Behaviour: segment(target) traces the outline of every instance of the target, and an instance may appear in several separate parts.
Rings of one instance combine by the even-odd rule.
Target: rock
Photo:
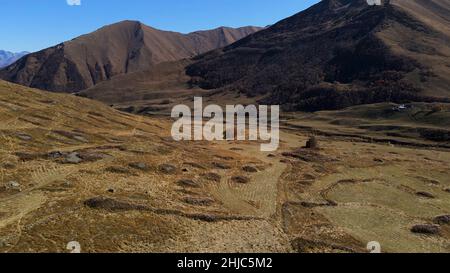
[[[415,194],[421,197],[433,199],[436,197],[432,194],[427,192],[418,192]]]
[[[241,169],[244,171],[250,173],[255,173],[259,171],[254,167],[250,166],[249,166],[245,166]]]
[[[14,190],[20,190],[21,186],[20,183],[19,183],[15,181],[9,181],[11,182],[7,182],[5,186],[7,188],[5,189]]]
[[[71,187],[72,185],[73,184],[69,181],[64,181],[61,185],[64,187]]]
[[[118,166],[109,166],[111,167],[107,167],[105,170],[112,173],[123,174],[128,174],[131,172],[126,168]]]
[[[1,166],[2,168],[7,169],[12,169],[16,168],[16,165],[14,163],[6,162],[7,163],[3,163]]]
[[[25,141],[29,141],[33,139],[32,136],[25,134],[19,133],[18,135],[17,133],[17,138],[19,138],[21,140]]]
[[[9,244],[4,240],[0,240],[0,248],[7,247]]]
[[[444,192],[450,193],[450,188],[447,188],[443,190],[446,191]]]
[[[270,158],[274,158],[277,156],[273,154],[269,154],[269,155],[266,156]]]
[[[416,176],[416,178],[424,182],[425,183],[432,185],[436,185],[436,186],[441,184],[440,181],[421,176]]]
[[[230,156],[224,156],[216,155],[216,158],[228,161],[234,160],[234,158]]]
[[[450,215],[443,215],[435,217],[433,222],[436,224],[441,225],[446,225],[450,224]]]
[[[318,149],[319,147],[317,139],[315,136],[312,136],[307,142],[305,148],[310,149]]]
[[[112,156],[108,154],[96,152],[88,151],[81,151],[79,155],[78,155],[83,161],[84,162],[93,162],[101,160],[108,158],[112,158]]]
[[[435,225],[425,224],[421,225],[416,225],[411,228],[411,232],[421,234],[427,234],[434,235],[439,233],[440,231],[440,230],[439,226]]]
[[[160,172],[163,172],[161,173],[171,175],[176,173],[177,172],[177,168],[175,166],[168,164],[161,164],[158,168]]]
[[[74,138],[72,139],[74,139],[81,142],[87,143],[89,142],[85,137],[77,135],[76,135],[72,137]]]
[[[43,156],[42,154],[36,153],[17,152],[16,152],[15,155],[22,161],[30,161],[42,158]]]
[[[248,177],[240,176],[233,176],[231,179],[233,182],[241,184],[245,184],[250,182],[251,181]]]
[[[228,165],[223,163],[215,162],[213,162],[212,164],[215,168],[219,169],[228,170],[232,168]]]
[[[65,153],[62,153],[58,151],[53,151],[55,152],[50,152],[47,156],[49,157],[47,158],[53,159],[57,159],[62,157],[66,155]]]
[[[100,197],[97,197],[86,200],[84,203],[84,205],[90,208],[95,209],[101,209],[111,211],[119,211],[140,210],[148,210],[148,208],[144,206],[140,205],[133,204],[125,201],[122,201],[109,198]]]
[[[82,159],[78,156],[79,154],[75,152],[73,152],[66,156],[65,161],[63,162],[70,164],[78,164],[82,162]]]
[[[50,99],[45,99],[43,100],[38,101],[45,104],[56,104],[56,102]]]
[[[221,180],[221,176],[219,174],[213,173],[207,173],[202,176],[207,180],[215,182],[220,182]]]
[[[178,181],[177,182],[177,183],[179,186],[188,187],[198,188],[199,186],[195,181],[188,179],[183,179]]]
[[[111,193],[115,193],[115,190],[113,189],[108,189],[107,192]]]
[[[313,175],[308,173],[304,173],[306,174],[303,174],[303,178],[306,180],[315,180],[316,178],[317,177]]]
[[[133,162],[135,163],[131,163],[128,165],[132,168],[144,171],[149,171],[150,169],[150,168],[146,163],[140,162]]]
[[[214,201],[214,200],[210,198],[206,198],[190,197],[184,197],[182,201],[188,204],[193,205],[204,206],[208,206],[215,202]]]

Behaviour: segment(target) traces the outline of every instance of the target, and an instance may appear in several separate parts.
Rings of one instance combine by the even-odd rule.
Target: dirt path
[[[212,183],[208,185],[208,191],[231,212],[239,215],[257,217],[264,220],[238,221],[232,221],[220,224],[215,223],[211,224],[205,223],[195,224],[196,228],[191,232],[186,240],[192,242],[192,246],[185,251],[247,252],[292,252],[289,239],[282,229],[280,218],[276,217],[279,206],[282,202],[278,199],[284,195],[280,193],[280,178],[287,167],[286,163],[281,163],[279,158],[268,157],[268,153],[259,152],[260,144],[238,144],[230,146],[238,154],[243,157],[262,162],[267,167],[256,173],[241,173],[252,180],[247,184],[238,184],[231,181],[232,174],[226,170],[220,172],[223,178],[221,183]]]
[[[221,172],[225,177],[219,185],[211,185],[211,191],[215,197],[219,199],[225,206],[236,213],[269,219],[276,213],[278,201],[278,185],[280,177],[286,168],[286,164],[279,162],[279,159],[267,157],[268,153],[263,153],[259,151],[259,145],[237,145],[232,147],[243,149],[236,152],[242,156],[262,161],[265,164],[269,166],[265,169],[253,174],[243,174],[251,179],[251,183],[241,184],[233,183],[230,179],[230,174],[225,171]]]

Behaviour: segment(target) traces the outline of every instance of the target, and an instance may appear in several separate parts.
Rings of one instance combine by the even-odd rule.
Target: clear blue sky
[[[80,0],[0,0],[0,49],[12,51],[36,51],[93,31],[105,25],[128,19],[133,20],[138,20],[146,24],[160,29],[176,31],[186,33],[198,30],[215,28],[221,26],[227,26],[236,27],[249,25],[266,26],[298,12],[320,1],[318,0],[127,0],[81,0],[81,6],[69,6],[66,1],[78,1]]]

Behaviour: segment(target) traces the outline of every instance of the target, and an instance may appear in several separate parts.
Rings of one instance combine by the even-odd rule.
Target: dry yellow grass
[[[365,142],[352,136],[338,137],[331,133],[352,128],[331,126],[326,119],[312,121],[315,127],[329,133],[318,137],[321,150],[304,150],[286,154],[303,146],[311,133],[294,126],[303,122],[291,119],[282,132],[280,150],[272,155],[259,152],[259,143],[243,142],[173,142],[169,136],[171,121],[161,118],[150,118],[123,113],[97,102],[68,95],[59,95],[0,82],[0,225],[0,252],[65,252],[68,241],[79,241],[84,252],[364,252],[367,241],[380,241],[384,250],[391,252],[449,252],[449,235],[444,226],[440,235],[427,236],[412,234],[409,229],[412,225],[431,222],[433,217],[450,211],[449,195],[450,153],[442,148],[413,148]],[[241,184],[231,181],[232,176],[249,177],[248,183]],[[161,171],[160,164],[169,164],[176,168],[173,173]],[[254,166],[259,170],[256,174],[243,171],[242,166]],[[433,195],[433,199],[420,196],[416,192],[427,192]],[[219,169],[214,163],[226,164],[230,169]],[[210,173],[220,174],[220,179],[208,179]],[[66,162],[73,152],[75,162]]]

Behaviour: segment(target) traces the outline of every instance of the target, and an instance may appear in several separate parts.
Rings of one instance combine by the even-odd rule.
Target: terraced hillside
[[[122,113],[97,102],[68,95],[60,95],[27,88],[1,81],[0,92],[1,132],[0,221],[0,252],[65,252],[68,241],[79,241],[86,252],[157,251],[290,251],[290,247],[280,230],[272,225],[266,217],[274,211],[276,199],[265,200],[264,196],[258,194],[257,199],[268,204],[259,210],[248,203],[249,210],[242,210],[234,200],[244,203],[238,196],[230,198],[229,191],[240,185],[230,176],[252,177],[240,168],[247,165],[261,169],[261,175],[272,170],[270,163],[249,156],[236,153],[208,143],[174,143],[169,136],[171,124],[166,120],[158,120]],[[219,239],[232,230],[238,238],[227,238],[235,245],[211,245],[205,234]],[[276,180],[267,185],[276,194]],[[193,244],[193,240],[205,240]],[[267,227],[260,232],[261,225]],[[250,186],[249,194],[254,193]]]
[[[316,120],[318,148],[305,145],[313,131],[300,128],[292,118],[284,122],[280,149],[275,153],[261,153],[257,142],[173,142],[169,135],[171,122],[163,118],[156,119],[119,112],[101,103],[82,98],[30,89],[5,82],[0,82],[0,252],[68,252],[67,243],[74,241],[80,242],[82,252],[367,252],[366,246],[369,241],[379,241],[384,252],[450,252],[450,180],[450,152],[441,143],[427,141],[418,146],[370,141],[350,135],[320,133],[325,130],[337,132],[323,112]],[[372,110],[351,109],[341,115],[349,117],[366,114]],[[366,129],[368,135],[378,136]]]

